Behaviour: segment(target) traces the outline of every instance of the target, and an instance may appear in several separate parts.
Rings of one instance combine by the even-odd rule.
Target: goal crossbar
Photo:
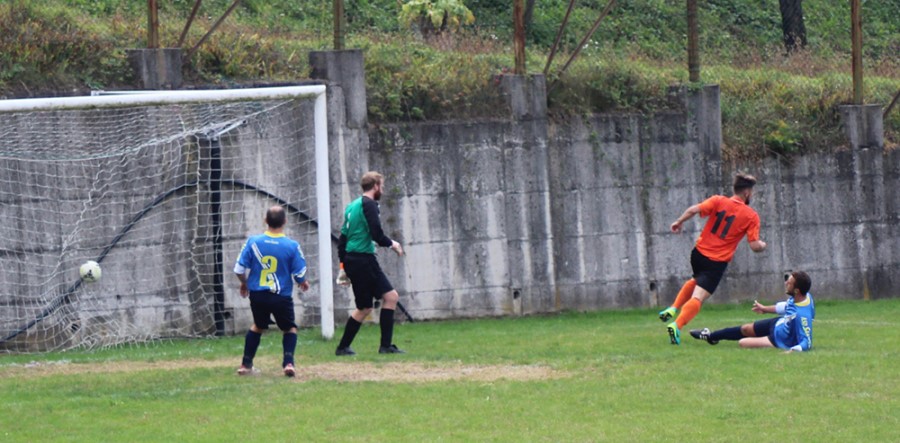
[[[221,90],[183,90],[161,91],[122,91],[118,92],[106,91],[99,95],[72,97],[60,97],[29,99],[0,100],[0,112],[47,110],[81,109],[96,107],[128,107],[145,105],[232,101],[262,99],[270,99],[308,97],[324,97],[326,86],[321,85],[256,88]]]

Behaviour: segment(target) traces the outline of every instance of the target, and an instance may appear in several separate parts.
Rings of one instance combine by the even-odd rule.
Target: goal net
[[[296,290],[294,299],[298,322],[304,327],[319,322],[326,339],[333,335],[330,214],[324,86],[208,91],[163,91],[67,98],[0,101],[0,273],[0,352],[32,352],[83,347],[88,348],[174,337],[195,337],[243,333],[252,322],[248,301],[240,297],[232,268],[247,235],[263,233],[265,209],[278,203],[288,210],[287,235],[301,242],[312,287],[306,294]],[[90,259],[100,263],[103,278],[93,284],[80,281],[79,266]]]

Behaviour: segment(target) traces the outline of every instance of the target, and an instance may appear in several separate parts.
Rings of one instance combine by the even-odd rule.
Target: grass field
[[[400,356],[377,355],[378,327],[365,326],[354,344],[359,356],[339,359],[333,356],[334,343],[321,340],[314,329],[301,331],[298,349],[299,377],[290,380],[280,375],[280,335],[265,335],[255,364],[264,372],[253,378],[233,375],[242,350],[243,337],[165,342],[97,351],[0,356],[0,441],[456,441],[900,441],[900,333],[897,329],[900,300],[818,302],[812,353],[786,355],[775,349],[742,350],[732,341],[713,346],[685,337],[681,347],[670,346],[664,327],[655,317],[655,310],[628,310],[514,318],[398,324],[395,342],[410,353]],[[746,305],[707,306],[689,327],[719,328],[759,319]]]

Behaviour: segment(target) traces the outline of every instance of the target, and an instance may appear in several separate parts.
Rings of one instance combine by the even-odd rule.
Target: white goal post
[[[321,335],[330,340],[334,334],[331,213],[325,85],[220,90],[142,91],[113,92],[83,97],[0,100],[0,236],[13,240],[0,247],[0,265],[6,268],[0,280],[0,351],[22,352],[100,346],[170,337],[220,335],[238,315],[246,322],[250,307],[234,304],[235,279],[230,275],[235,255],[248,234],[261,233],[264,208],[276,202],[288,208],[288,235],[299,240],[307,257],[319,310],[305,317],[320,317]],[[103,278],[97,283],[84,283],[77,279],[79,263],[97,259],[103,268]],[[234,309],[226,308],[230,296]]]

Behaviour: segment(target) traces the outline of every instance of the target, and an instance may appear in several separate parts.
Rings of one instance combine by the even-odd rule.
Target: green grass
[[[432,322],[397,325],[397,343],[410,352],[399,357],[375,354],[377,327],[365,326],[354,343],[359,356],[342,360],[332,356],[334,342],[324,342],[313,329],[301,331],[298,353],[301,368],[393,371],[399,367],[421,372],[445,368],[495,365],[497,371],[524,365],[553,370],[557,376],[530,380],[456,378],[451,380],[333,381],[324,376],[291,381],[276,374],[280,342],[275,334],[264,336],[257,363],[265,372],[259,377],[239,378],[232,373],[242,351],[242,337],[168,342],[103,350],[0,357],[0,438],[4,441],[132,441],[468,441],[736,441],[893,441],[900,426],[900,376],[896,369],[900,333],[895,326],[900,300],[818,302],[814,352],[786,355],[775,349],[741,350],[732,341],[710,346],[687,337],[681,347],[669,346],[663,325],[655,318],[655,310],[614,311],[519,318]],[[706,306],[690,326],[726,327],[760,318],[745,305]]]

